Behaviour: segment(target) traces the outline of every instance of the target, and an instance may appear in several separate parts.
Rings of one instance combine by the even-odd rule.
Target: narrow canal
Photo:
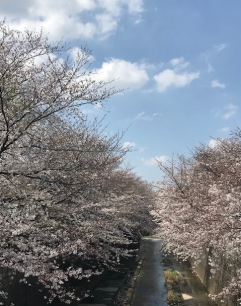
[[[162,262],[162,256],[160,252],[161,241],[158,239],[152,237],[142,238],[141,247],[139,253],[139,257],[143,259],[143,263],[140,272],[139,276],[137,278],[132,300],[131,306],[167,306],[166,295],[165,282],[163,274],[164,272]]]
[[[191,271],[191,267],[187,264],[180,264],[171,256],[163,260],[163,257],[160,251],[161,245],[161,240],[154,237],[144,237],[141,242],[138,258],[139,258],[138,262],[140,263],[135,271],[132,284],[129,288],[130,290],[129,298],[122,302],[117,299],[118,293],[124,285],[127,272],[125,274],[123,269],[130,269],[125,265],[122,269],[122,273],[115,271],[109,271],[94,287],[91,292],[91,297],[81,301],[82,302],[70,304],[74,306],[94,305],[99,306],[116,306],[114,305],[123,306],[167,306],[166,294],[167,295],[164,276],[164,270],[170,268],[178,271],[181,276],[180,286],[183,302],[177,304],[179,305],[186,306],[214,306],[216,305],[208,296],[204,286],[196,275]]]
[[[132,299],[131,306],[167,306],[166,295],[166,290],[164,276],[164,270],[168,268],[172,268],[178,271],[181,276],[181,280],[180,287],[183,299],[183,306],[215,306],[216,304],[209,298],[204,286],[200,280],[192,271],[190,265],[186,264],[180,264],[173,259],[170,261],[168,266],[163,263],[163,259],[160,250],[161,242],[159,239],[151,237],[142,238],[141,246],[138,257],[143,259],[143,263],[136,281]]]

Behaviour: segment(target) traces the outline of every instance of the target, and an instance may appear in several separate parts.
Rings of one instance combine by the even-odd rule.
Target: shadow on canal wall
[[[169,259],[171,267],[179,271],[182,276],[183,280],[181,287],[181,291],[187,296],[187,300],[184,304],[190,306],[203,305],[207,306],[211,305],[226,306],[236,306],[240,305],[240,302],[237,302],[238,297],[229,298],[222,302],[217,302],[215,303],[209,299],[207,295],[210,294],[215,295],[222,291],[222,290],[228,283],[232,278],[238,266],[239,261],[235,260],[232,263],[229,259],[228,261],[224,256],[220,256],[218,264],[219,269],[215,275],[211,275],[211,268],[208,262],[208,256],[206,253],[198,266],[193,270],[196,272],[197,276],[192,272],[193,261],[177,263],[172,255]]]
[[[165,270],[170,269],[178,272],[180,276],[179,280],[179,289],[177,289],[178,294],[180,289],[182,297],[182,303],[180,299],[178,304],[169,304],[172,305],[199,306],[218,306],[215,302],[208,297],[208,293],[206,287],[201,281],[199,277],[193,272],[190,262],[179,262],[175,259],[173,255],[169,254],[163,258],[163,262]]]
[[[207,289],[210,294],[217,294],[225,287],[235,274],[236,269],[240,268],[240,260],[234,258],[233,262],[229,259],[228,261],[224,256],[220,255],[219,260],[216,264],[219,268],[215,275],[211,275],[211,268],[208,262],[208,254],[204,254],[203,258],[199,265],[195,269],[195,271]],[[237,297],[232,298],[234,299],[229,299],[220,304],[222,306],[236,306],[241,304],[237,301]]]

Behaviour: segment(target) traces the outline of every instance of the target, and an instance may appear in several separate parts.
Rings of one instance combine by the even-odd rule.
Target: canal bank
[[[180,263],[176,261],[172,255],[167,255],[169,256],[164,257],[163,264],[165,270],[170,269],[178,272],[180,276],[179,286],[183,301],[183,306],[218,306],[215,302],[209,298],[208,293],[206,288],[197,275],[193,271],[190,263],[186,262],[182,262]]]

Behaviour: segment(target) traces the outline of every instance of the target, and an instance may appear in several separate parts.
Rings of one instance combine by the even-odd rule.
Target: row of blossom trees
[[[201,260],[204,253],[207,254],[212,274],[215,275],[221,267],[219,265],[221,258],[225,258],[228,265],[233,266],[233,271],[229,276],[229,281],[223,289],[216,295],[216,299],[221,300],[229,299],[234,296],[238,299],[241,292],[241,262],[239,258],[241,249],[241,130],[236,130],[229,139],[216,139],[213,146],[203,145],[194,149],[191,157],[178,156],[170,160],[169,164],[159,164],[165,175],[158,191],[158,200],[155,214],[159,224],[159,232],[164,241],[164,249],[168,252],[172,252],[179,258],[183,260],[190,258],[195,259],[196,264]]]
[[[35,276],[49,291],[49,302],[56,297],[68,303],[73,299],[77,298],[68,283],[71,278],[81,279],[101,272],[103,268],[115,266],[121,256],[128,256],[128,245],[153,229],[153,223],[149,211],[155,201],[151,186],[137,177],[129,170],[121,167],[126,152],[121,143],[121,135],[108,136],[103,130],[100,123],[88,121],[81,112],[80,107],[86,104],[95,104],[103,101],[115,93],[115,89],[106,89],[108,84],[103,82],[96,82],[93,77],[94,71],[86,67],[90,59],[90,52],[85,48],[73,53],[62,43],[51,44],[42,34],[28,31],[21,32],[10,29],[4,20],[0,25],[0,189],[0,265],[23,273],[25,278]]]

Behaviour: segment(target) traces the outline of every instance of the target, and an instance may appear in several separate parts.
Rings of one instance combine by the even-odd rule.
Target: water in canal
[[[166,297],[165,281],[163,275],[164,270],[162,264],[162,256],[160,252],[161,241],[158,239],[150,237],[147,238],[143,238],[141,244],[139,255],[140,258],[143,258],[143,263],[142,268],[136,282],[135,290],[134,291],[131,306],[167,306]]]

